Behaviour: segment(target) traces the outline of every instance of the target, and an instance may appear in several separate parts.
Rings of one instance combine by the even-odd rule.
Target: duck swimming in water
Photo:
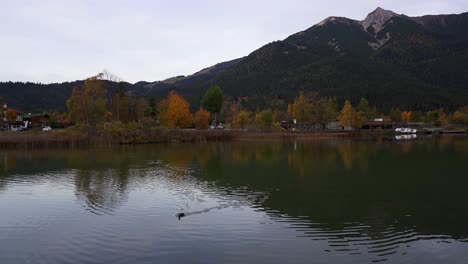
[[[185,217],[185,213],[181,212],[182,213],[178,213],[176,216],[177,218],[178,216],[179,222],[182,217]]]

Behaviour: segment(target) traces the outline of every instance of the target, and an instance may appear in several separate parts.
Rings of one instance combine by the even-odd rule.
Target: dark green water
[[[387,140],[351,141],[347,140],[186,144],[139,146],[97,150],[0,151],[0,263],[374,263],[468,263],[468,137],[440,137],[407,141]],[[174,216],[182,210],[187,215],[179,220]]]

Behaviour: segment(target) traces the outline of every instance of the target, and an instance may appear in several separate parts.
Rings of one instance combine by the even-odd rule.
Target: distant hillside
[[[81,81],[72,82],[49,84],[28,83],[14,82],[4,82],[0,83],[0,97],[3,97],[6,103],[10,106],[21,111],[30,112],[38,112],[50,110],[66,110],[66,101],[70,96],[74,87],[81,85]]]
[[[3,97],[8,106],[12,107],[20,111],[35,113],[45,111],[51,111],[58,110],[63,111],[67,109],[66,102],[71,95],[73,88],[81,86],[84,81],[75,81],[73,82],[47,84],[12,82],[4,82],[0,83],[0,97]],[[106,82],[106,87],[110,94],[116,92],[119,84],[111,82]],[[128,83],[124,83],[124,88],[131,92],[133,85]]]
[[[271,100],[279,100],[291,101],[299,90],[314,91],[327,96],[336,96],[341,103],[347,98],[355,102],[364,97],[381,109],[386,110],[392,107],[427,110],[442,107],[453,109],[468,102],[468,35],[465,31],[468,27],[468,13],[457,15],[434,15],[418,17],[410,17],[379,8],[360,21],[339,17],[330,17],[304,31],[295,34],[283,40],[268,44],[243,58],[219,64],[189,76],[180,76],[164,81],[151,83],[140,82],[128,87],[136,95],[162,97],[170,90],[176,90],[197,105],[205,91],[212,85],[220,85],[228,96],[247,98],[251,108],[267,106]],[[7,89],[8,84],[0,83],[0,94],[13,104],[23,104],[33,107],[63,106],[73,83],[45,85],[26,84]]]

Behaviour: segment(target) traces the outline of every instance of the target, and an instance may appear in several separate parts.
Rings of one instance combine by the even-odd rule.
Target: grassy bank
[[[89,138],[84,134],[80,132],[76,131],[58,131],[54,132],[0,132],[0,148],[32,148],[55,147],[69,147],[71,148],[89,144]]]
[[[110,146],[122,144],[149,144],[179,142],[198,142],[221,141],[251,141],[294,138],[306,140],[349,137],[358,137],[363,135],[356,133],[329,133],[325,132],[315,133],[264,132],[231,130],[178,130],[159,128],[152,128],[147,130],[143,129],[132,130],[130,129],[107,129],[92,133],[74,130],[43,132],[0,132],[0,148],[29,148],[58,147],[71,148],[83,146]]]
[[[71,148],[85,146],[109,146],[123,144],[147,144],[177,142],[196,142],[232,140],[236,133],[220,131],[210,131],[154,129],[150,131],[129,131],[90,133],[92,132],[72,131],[30,132],[4,132],[0,133],[0,148],[30,148],[53,147],[67,147]]]

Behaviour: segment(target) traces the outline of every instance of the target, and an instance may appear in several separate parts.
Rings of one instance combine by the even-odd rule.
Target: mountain
[[[195,109],[198,106],[202,95],[212,84],[221,86],[226,95],[234,99],[243,98],[246,106],[252,108],[269,106],[273,102],[290,102],[302,90],[316,92],[324,96],[336,96],[340,103],[349,98],[355,104],[361,97],[365,97],[383,111],[395,107],[410,109],[428,110],[443,107],[451,110],[468,102],[468,35],[465,30],[468,26],[468,12],[457,15],[431,15],[419,17],[411,17],[380,8],[378,8],[361,21],[340,17],[329,17],[317,24],[301,32],[294,34],[283,40],[270,43],[254,51],[246,57],[218,64],[189,76],[181,76],[158,82],[140,82],[127,87],[135,95],[163,97],[171,90],[175,90],[190,100]],[[41,100],[55,100],[54,90],[67,89],[56,85],[39,86],[42,94]],[[7,99],[19,97],[19,91],[27,91],[18,88],[4,96],[5,82],[0,87],[0,95]]]
[[[468,13],[457,15],[443,15],[416,17],[410,17],[380,8],[378,8],[361,21],[340,17],[330,17],[304,31],[295,34],[283,40],[270,43],[216,73],[203,79],[198,79],[194,76],[188,76],[165,87],[161,85],[156,90],[146,91],[146,94],[160,95],[172,89],[191,99],[192,103],[197,104],[205,90],[212,85],[220,85],[226,94],[234,98],[248,98],[248,103],[252,108],[269,106],[273,101],[291,101],[297,94],[299,90],[313,91],[325,96],[335,96],[342,102],[347,99],[357,102],[361,97],[365,97],[379,108],[385,110],[395,107],[424,110],[435,109],[441,107],[453,109],[468,102],[468,36],[465,32],[468,27]]]

